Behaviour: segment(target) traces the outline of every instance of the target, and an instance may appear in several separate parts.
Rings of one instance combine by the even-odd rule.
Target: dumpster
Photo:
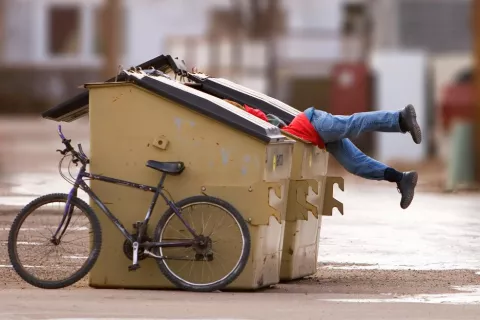
[[[81,93],[63,102],[56,106],[49,109],[42,113],[43,118],[56,121],[70,122],[88,114],[89,94],[88,90],[83,90]],[[168,73],[172,72],[178,75],[184,75],[187,73],[185,63],[168,55],[160,55],[137,66],[133,69],[153,69],[158,70],[164,73]],[[107,82],[120,81],[124,81],[125,74],[120,74],[105,81]]]
[[[124,71],[122,75],[123,81],[94,83],[85,85],[89,92],[89,104],[88,111],[91,131],[90,154],[92,172],[149,185],[157,185],[161,174],[145,166],[147,160],[168,161],[184,161],[186,168],[180,176],[168,176],[164,186],[175,200],[204,193],[227,201],[236,207],[249,224],[251,239],[251,250],[249,262],[242,273],[227,289],[255,289],[278,283],[280,279],[279,273],[281,261],[289,178],[294,142],[282,135],[279,129],[217,98],[164,77],[156,77],[133,71]],[[141,268],[134,272],[128,272],[128,266],[131,262],[123,251],[124,238],[105,216],[99,215],[103,231],[103,246],[97,262],[90,274],[89,282],[92,287],[103,288],[173,288],[169,281],[162,276],[154,259],[141,260]],[[93,180],[90,186],[125,226],[133,226],[135,222],[143,219],[153,194],[142,192]],[[148,232],[150,236],[166,206],[159,200],[153,214]],[[57,117],[63,117],[62,112],[57,109]],[[99,212],[97,208],[91,200],[91,205]]]
[[[293,156],[289,182],[286,219],[280,276],[282,280],[292,280],[315,274],[317,269],[318,249],[322,215],[331,216],[335,206],[343,215],[343,205],[333,197],[333,187],[336,183],[343,191],[343,177],[327,177],[328,159],[328,152],[322,150],[308,142],[284,132],[282,133],[295,142],[293,150]],[[196,89],[224,99],[229,99],[261,110],[267,114],[274,114],[288,124],[300,111],[278,100],[225,79],[213,78],[203,74],[189,74],[189,78],[194,81]]]

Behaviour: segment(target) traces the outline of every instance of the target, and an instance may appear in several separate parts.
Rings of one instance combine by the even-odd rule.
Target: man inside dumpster
[[[397,189],[401,195],[400,205],[403,210],[409,207],[414,197],[414,193],[418,178],[418,173],[414,171],[401,172],[365,155],[349,140],[367,132],[386,132],[409,133],[416,144],[420,144],[422,139],[421,129],[416,120],[416,111],[411,104],[401,110],[395,111],[377,111],[356,113],[348,116],[335,115],[310,107],[295,117],[289,125],[280,128],[284,131],[312,143],[322,149],[326,149],[348,172],[369,180],[383,180],[397,184]],[[246,106],[244,107],[230,100],[225,100],[266,121],[267,117],[261,110]]]

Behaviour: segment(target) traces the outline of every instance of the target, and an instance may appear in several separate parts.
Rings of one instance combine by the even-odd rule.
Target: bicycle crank
[[[130,261],[133,260],[133,247],[131,242],[127,239],[126,239],[123,244],[123,251],[125,255]],[[148,256],[149,255],[145,253],[145,249],[139,246],[138,251],[138,261],[145,260]],[[145,235],[141,238],[141,242],[145,242],[150,241],[151,243],[152,239],[151,238]],[[137,239],[138,235],[137,234],[133,234],[133,239]]]

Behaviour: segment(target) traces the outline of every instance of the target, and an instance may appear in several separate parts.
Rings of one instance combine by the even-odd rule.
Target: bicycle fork
[[[73,187],[69,194],[67,199],[64,214],[60,223],[57,229],[53,235],[50,241],[55,245],[59,245],[61,239],[65,233],[70,222],[73,213],[74,207],[71,203],[72,198],[73,198],[77,196],[77,189]],[[63,229],[59,235],[59,233],[62,228],[63,226]]]

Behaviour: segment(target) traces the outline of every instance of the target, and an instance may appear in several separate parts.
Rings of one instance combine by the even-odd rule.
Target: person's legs
[[[369,157],[362,152],[348,139],[342,139],[340,140],[326,143],[326,149],[348,172],[366,179],[373,180],[384,180],[385,170],[389,167],[384,164]]]
[[[340,140],[326,143],[326,149],[348,172],[366,179],[375,180],[383,180],[396,183],[398,189],[402,196],[400,205],[404,210],[408,207],[412,201],[414,196],[414,191],[418,178],[418,174],[415,172],[400,172],[380,162],[369,157],[362,152],[348,139],[342,139]]]
[[[312,122],[316,130],[321,136],[325,143],[327,143],[349,138],[356,138],[362,133],[375,131],[386,132],[401,132],[399,124],[399,112],[386,112],[380,111],[372,112],[356,113],[349,116],[335,115],[319,110],[315,110],[313,116]]]
[[[403,133],[410,132],[413,139],[417,144],[421,142],[421,132],[416,120],[416,115],[414,107],[410,105],[399,111],[378,111],[357,113],[348,116],[334,115],[321,110],[314,110],[312,118],[312,123],[316,130],[320,135],[325,143],[332,142],[348,138],[356,138],[362,133],[375,131],[380,132],[394,132]]]

